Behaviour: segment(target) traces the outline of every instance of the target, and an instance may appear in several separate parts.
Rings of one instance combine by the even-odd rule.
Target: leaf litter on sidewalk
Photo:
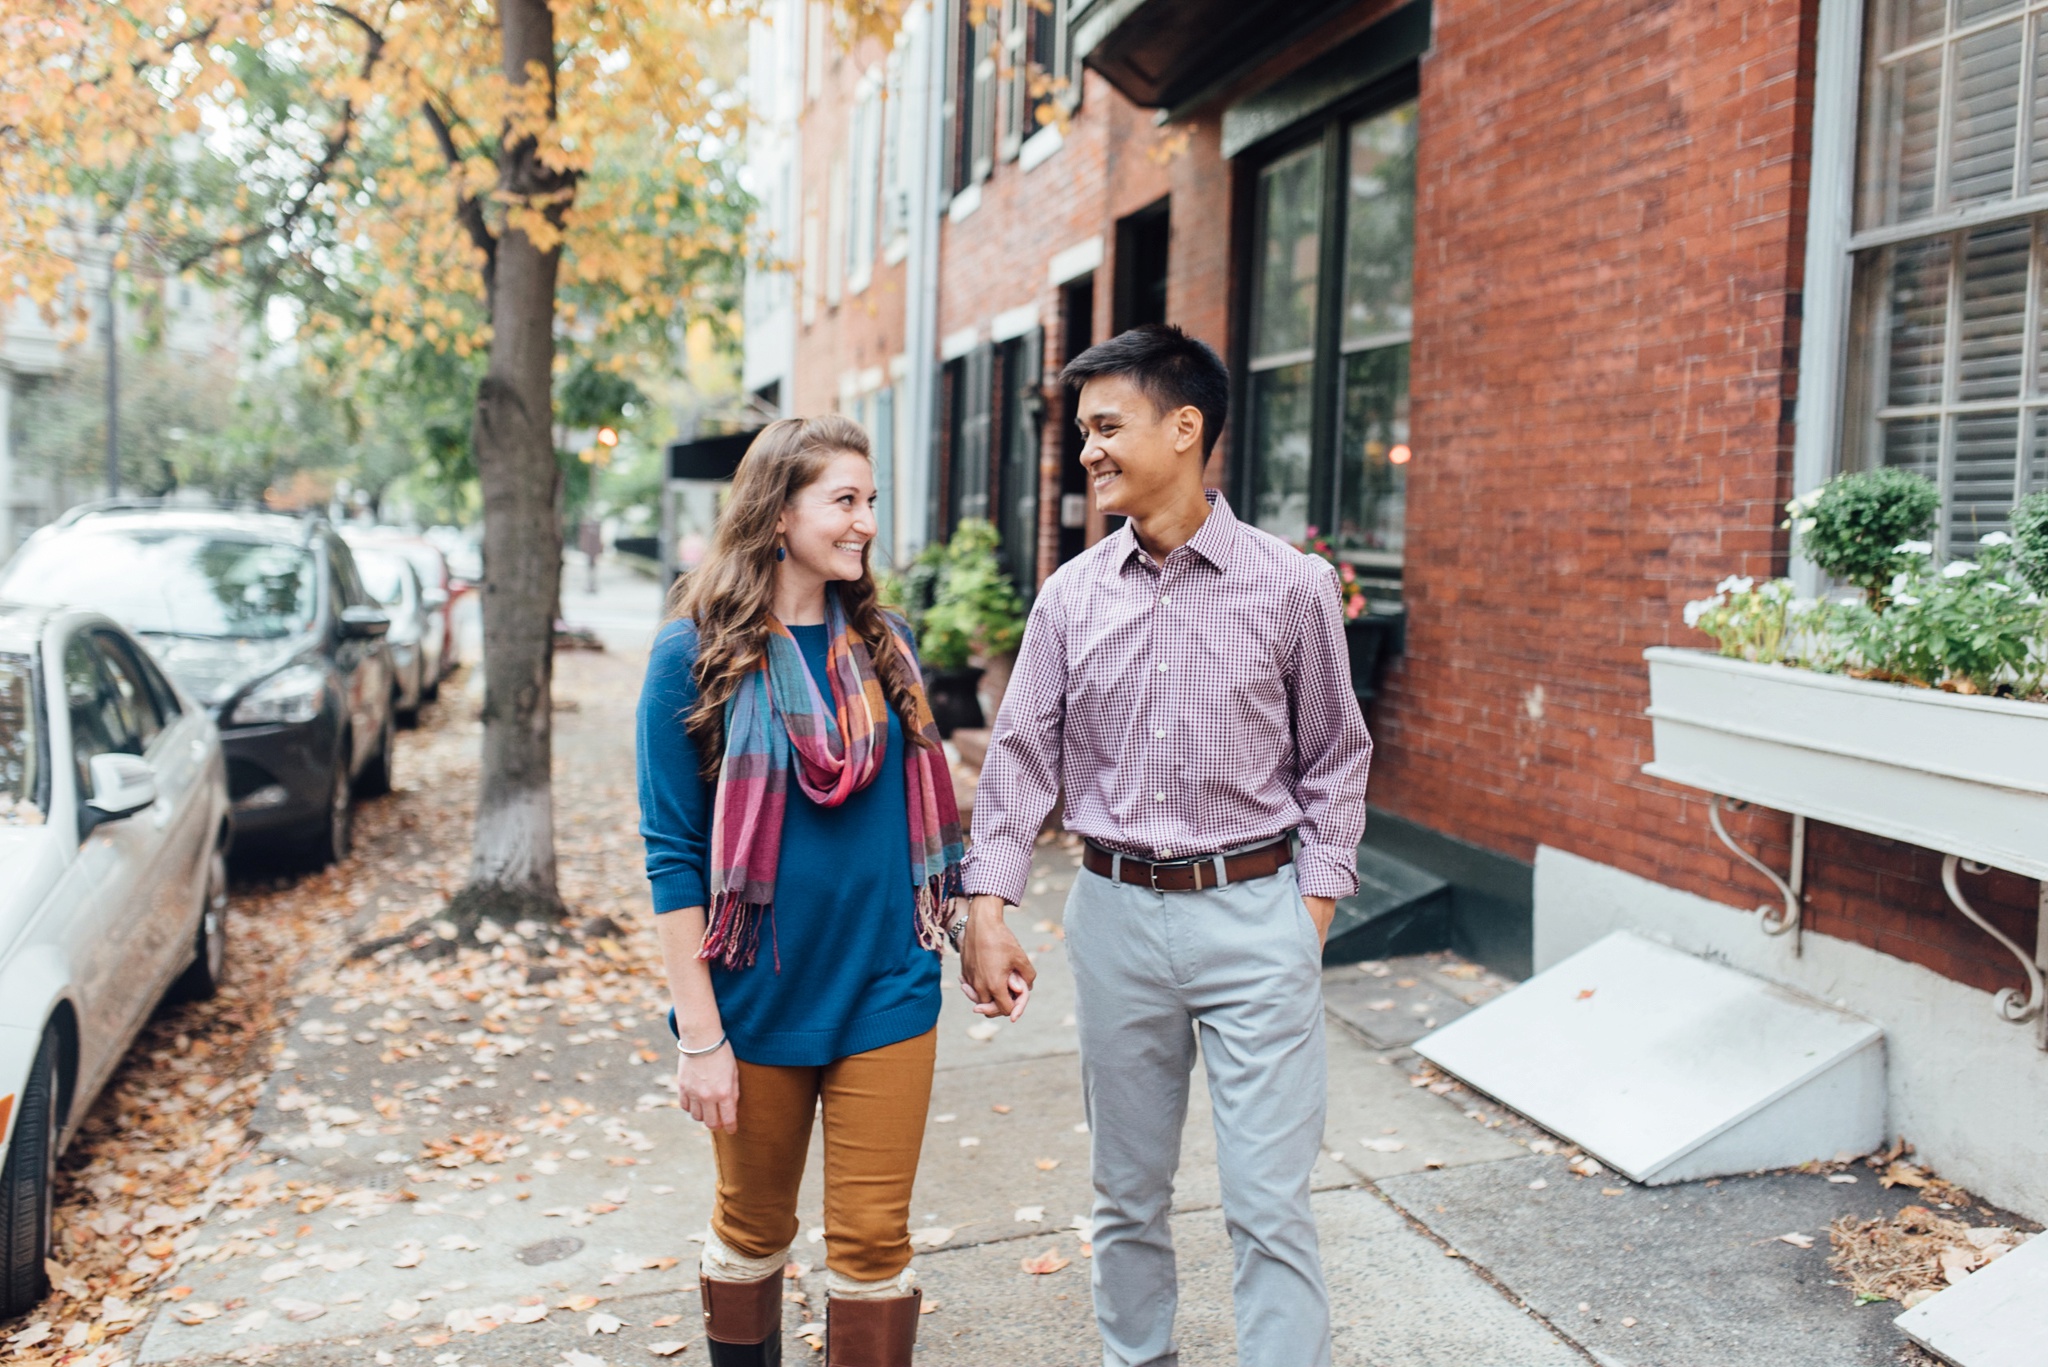
[[[268,1076],[314,1048],[388,1065],[414,1060],[445,1070],[429,1084],[400,1083],[367,1114],[285,1084],[273,1108],[307,1129],[270,1138],[270,1146],[288,1151],[337,1147],[351,1135],[398,1134],[435,1114],[446,1091],[517,1062],[548,1012],[579,1031],[545,1063],[566,1068],[576,1045],[593,1044],[631,1053],[613,1061],[639,1066],[665,1057],[621,1022],[643,1016],[657,1030],[666,998],[649,916],[635,916],[643,895],[630,778],[562,765],[556,780],[558,855],[565,903],[602,911],[579,924],[482,928],[474,943],[460,943],[436,913],[466,881],[480,727],[443,704],[399,750],[399,791],[359,810],[357,851],[345,864],[314,874],[235,888],[229,909],[229,977],[215,1000],[160,1010],[94,1105],[60,1167],[48,1299],[6,1338],[9,1367],[115,1367],[130,1356],[123,1340],[166,1303],[181,1324],[233,1323],[259,1357],[264,1323],[311,1320],[360,1294],[326,1299],[303,1279],[361,1264],[364,1254],[306,1243],[314,1214],[345,1230],[385,1203],[418,1202],[428,1182],[478,1190],[512,1162],[588,1115],[599,1121],[574,1140],[616,1148],[611,1165],[631,1167],[654,1144],[625,1120],[557,1089],[503,1128],[453,1125],[413,1146],[378,1153],[377,1162],[404,1166],[404,1183],[391,1190],[281,1177],[252,1127]],[[268,1310],[196,1300],[178,1273],[201,1259],[211,1265],[246,1256],[277,1256],[268,1284],[306,1292],[274,1300]],[[542,1319],[547,1310],[524,1305],[431,1309],[422,1317],[471,1334]],[[474,1240],[428,1248],[413,1240],[377,1256],[402,1267],[473,1256]],[[674,1105],[670,1078],[652,1070],[637,1109]],[[569,1215],[569,1224],[589,1223],[624,1205],[624,1189]],[[606,1284],[677,1261],[659,1257],[605,1277]],[[300,1007],[326,999],[326,1018],[292,1019]],[[537,1172],[589,1151],[537,1155]],[[348,957],[350,941],[378,946]]]

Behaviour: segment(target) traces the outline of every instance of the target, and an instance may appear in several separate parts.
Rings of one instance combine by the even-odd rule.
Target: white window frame
[[[1867,7],[1887,0],[1820,0],[1816,39],[1816,69],[1797,400],[1794,421],[1793,491],[1797,496],[1820,486],[1841,469],[1850,434],[1848,423],[1867,416],[1846,414],[1856,255],[1882,246],[1961,234],[1973,228],[2048,212],[2048,191],[1934,212],[1904,223],[1876,225],[1858,233],[1855,224],[1861,105],[1865,94],[1864,47]],[[1825,588],[1818,568],[1796,555],[1791,569],[1802,593]],[[2024,174],[2028,153],[2025,125],[2030,116],[2023,85],[2016,174]],[[1943,99],[1942,157],[1946,160],[1948,101]],[[2029,314],[2038,306],[2039,289],[2030,281]],[[1945,546],[1949,528],[1946,510],[1939,529]],[[2027,346],[2031,359],[2036,329],[2029,323]],[[2029,405],[2021,398],[2022,439]],[[1936,174],[1945,186],[1945,167]]]

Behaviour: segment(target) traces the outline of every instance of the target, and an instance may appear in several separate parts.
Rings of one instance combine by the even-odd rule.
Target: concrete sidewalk
[[[588,1367],[659,1360],[649,1350],[683,1344],[674,1360],[702,1362],[694,1267],[712,1186],[708,1135],[674,1107],[659,968],[639,877],[631,804],[631,712],[640,666],[629,650],[560,656],[563,862],[582,909],[610,917],[535,943],[526,959],[479,953],[332,970],[308,983],[292,1041],[263,1087],[260,1152],[217,1183],[216,1202],[178,1236],[186,1294],[128,1341],[137,1361]],[[1406,1044],[1503,986],[1473,965],[1433,956],[1329,971],[1330,1121],[1315,1196],[1336,1321],[1336,1361],[1349,1367],[1548,1367],[1593,1362],[1641,1367],[1722,1367],[1747,1359],[1846,1367],[1889,1363],[1901,1344],[1887,1304],[1858,1308],[1828,1280],[1826,1223],[1839,1213],[1888,1214],[1911,1194],[1790,1173],[1656,1190],[1573,1170],[1560,1144],[1484,1100],[1420,1072]],[[927,1298],[919,1361],[963,1367],[1090,1367],[1099,1362],[1081,1229],[1091,1198],[1061,909],[1078,867],[1074,850],[1046,844],[1014,926],[1041,969],[1028,1017],[1016,1026],[980,1021],[950,988],[913,1223]],[[1206,1095],[1196,1087],[1176,1196],[1182,1362],[1214,1367],[1234,1361],[1229,1266]],[[823,1317],[816,1153],[803,1200],[788,1332]],[[362,930],[392,913],[365,887]],[[1066,1265],[1044,1276],[1022,1268],[1048,1251]]]

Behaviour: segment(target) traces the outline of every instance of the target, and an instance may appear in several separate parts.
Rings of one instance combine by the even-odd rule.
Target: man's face
[[[1126,375],[1091,378],[1081,389],[1075,411],[1086,443],[1079,458],[1088,472],[1097,507],[1106,513],[1141,518],[1166,503],[1191,464],[1198,473],[1201,467],[1202,418],[1198,409],[1188,406],[1161,412],[1147,392]]]

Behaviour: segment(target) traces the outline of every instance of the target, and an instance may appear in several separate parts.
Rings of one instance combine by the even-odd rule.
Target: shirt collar
[[[1235,544],[1238,522],[1222,492],[1211,487],[1203,491],[1211,512],[1184,547],[1206,561],[1219,572],[1227,571]],[[1121,570],[1143,549],[1136,536],[1133,523],[1127,519],[1116,535],[1123,540],[1115,562]]]

